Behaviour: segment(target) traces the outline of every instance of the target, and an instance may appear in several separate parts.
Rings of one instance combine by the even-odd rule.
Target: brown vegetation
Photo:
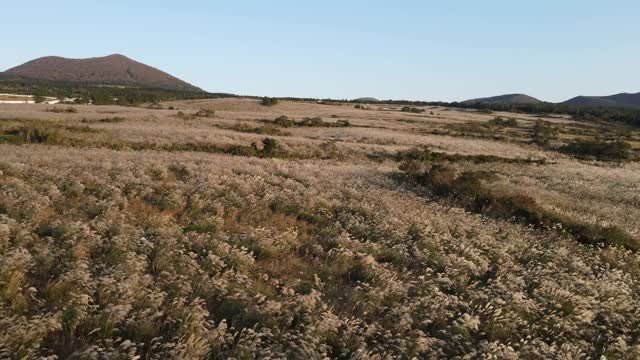
[[[639,358],[640,256],[638,249],[640,206],[640,163],[636,161],[639,133],[633,129],[555,118],[503,113],[493,114],[434,108],[434,116],[401,111],[401,107],[375,103],[366,112],[349,105],[280,101],[276,106],[263,106],[256,98],[169,102],[156,107],[74,106],[79,112],[49,112],[47,105],[6,105],[0,112],[0,358],[154,359],[353,358],[361,359],[422,358]],[[600,157],[579,159],[583,147],[562,148],[578,141],[623,141],[630,157],[612,162]]]

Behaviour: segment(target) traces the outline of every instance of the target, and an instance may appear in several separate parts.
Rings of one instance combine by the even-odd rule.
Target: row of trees
[[[62,99],[74,99],[78,103],[91,103],[99,105],[107,105],[112,104],[127,105],[143,103],[150,103],[169,100],[186,100],[225,97],[234,96],[230,94],[224,94],[201,92],[188,92],[176,90],[153,88],[142,88],[107,86],[98,86],[94,84],[71,83],[42,80],[23,81],[5,80],[0,79],[0,92],[18,94],[33,95],[36,102],[43,102],[47,96]]]

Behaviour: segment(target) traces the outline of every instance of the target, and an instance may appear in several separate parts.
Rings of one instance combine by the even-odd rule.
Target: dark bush
[[[298,293],[302,295],[306,295],[310,294],[313,289],[313,283],[312,283],[308,281],[301,281],[301,282],[297,284],[294,288],[294,290]]]
[[[454,169],[447,167],[443,165],[434,165],[431,169],[422,180],[422,183],[428,185],[433,189],[436,194],[444,196],[444,195],[448,195],[453,192],[455,187],[456,173]]]
[[[256,144],[252,144],[251,146],[239,145],[231,145],[223,149],[222,152],[228,154],[232,155],[239,156],[253,157],[258,155],[258,150]]]
[[[401,110],[402,112],[417,113],[423,113],[427,110],[420,108],[408,106],[404,106]]]
[[[267,125],[260,127],[256,127],[245,124],[240,123],[232,126],[220,126],[221,128],[240,132],[245,133],[250,133],[266,135],[279,136],[287,136],[291,134],[283,131],[278,128],[272,125]]]
[[[500,127],[514,127],[518,126],[518,121],[514,118],[505,119],[499,116],[493,119],[488,121],[487,124]]]
[[[313,117],[315,118],[305,118],[296,124],[299,126],[314,127],[319,127],[323,126],[324,122],[322,118],[318,117]]]
[[[97,121],[104,123],[119,123],[125,121],[125,118],[121,117],[112,117],[110,118],[106,118],[100,119]]]
[[[336,127],[347,127],[351,126],[350,122],[347,120],[338,120],[336,123]]]
[[[56,239],[62,239],[65,234],[66,229],[63,226],[46,223],[41,223],[43,224],[38,225],[34,232],[37,235],[42,238],[49,237]]]
[[[280,151],[280,146],[277,140],[272,138],[266,138],[262,140],[263,147],[262,151],[264,155],[272,156]]]
[[[397,161],[415,160],[425,162],[441,161],[446,159],[447,155],[443,153],[439,152],[433,152],[427,148],[415,147],[408,150],[398,152],[397,157]]]
[[[35,95],[33,95],[33,101],[36,103],[42,103],[46,101],[46,99],[42,92],[41,91],[37,91]]]
[[[356,262],[344,275],[344,278],[354,284],[371,282],[374,278],[373,272],[366,266],[360,262]]]
[[[326,122],[320,117],[307,117],[299,121],[296,121],[285,116],[280,116],[273,121],[274,125],[285,127],[291,127],[295,126],[302,127],[347,127],[352,126],[348,120],[339,120],[335,122]]]
[[[558,130],[549,122],[541,120],[537,120],[533,128],[533,142],[539,145],[549,145],[550,141],[558,138]]]
[[[290,119],[286,116],[283,115],[275,119],[274,122],[275,125],[283,127],[291,127],[295,125],[295,121],[291,119]]]
[[[54,134],[49,131],[45,129],[37,127],[22,127],[15,130],[9,130],[4,133],[7,135],[12,135],[18,137],[22,142],[27,143],[35,143],[37,144],[46,143],[54,138]]]
[[[62,108],[58,107],[54,107],[46,110],[47,112],[58,113],[77,113],[78,111],[77,109],[72,107]]]
[[[493,155],[483,155],[485,154],[475,155],[449,154],[442,152],[435,152],[423,147],[415,147],[408,150],[398,152],[394,159],[397,161],[418,161],[427,163],[436,162],[452,162],[467,161],[475,163],[493,163],[491,162],[508,163],[537,164],[544,164],[546,160],[542,159],[505,158]]]
[[[266,106],[273,106],[279,103],[279,99],[274,97],[263,97],[261,101],[261,105]]]
[[[614,141],[610,142],[593,140],[578,140],[565,145],[560,148],[561,152],[572,155],[578,158],[591,158],[601,160],[608,160],[612,161],[625,160],[631,158],[631,145],[623,141]]]

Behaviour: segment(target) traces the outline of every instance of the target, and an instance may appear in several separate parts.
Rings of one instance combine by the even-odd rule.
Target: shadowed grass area
[[[399,162],[406,162],[410,161],[421,162],[458,162],[465,161],[477,164],[486,163],[532,164],[537,164],[541,165],[546,163],[546,159],[516,158],[512,158],[493,155],[485,155],[483,154],[475,155],[452,154],[433,151],[426,147],[414,147],[405,151],[401,151],[394,153],[385,153],[375,152],[368,155],[369,158],[376,161],[391,160]]]
[[[85,148],[106,148],[118,151],[141,151],[146,150],[170,152],[199,152],[223,154],[238,156],[269,158],[298,159],[335,159],[344,157],[333,142],[326,142],[316,146],[314,150],[301,153],[285,150],[281,142],[273,138],[267,137],[258,142],[254,142],[249,145],[233,144],[229,145],[204,142],[193,142],[161,144],[150,142],[123,142],[118,139],[108,139],[109,141],[82,138],[73,134],[97,134],[103,131],[86,126],[73,126],[29,120],[14,120],[18,125],[10,124],[4,128],[0,127],[0,143],[17,145],[24,144],[38,144]],[[230,127],[220,127],[242,132],[283,136],[290,135],[275,127],[252,127],[239,125]],[[118,123],[125,120],[120,117],[99,119],[98,122]],[[86,123],[91,121],[82,121]]]
[[[632,148],[629,144],[623,141],[611,141],[582,140],[578,141],[573,141],[563,146],[558,150],[564,153],[569,154],[577,158],[584,159],[592,159],[612,161],[622,161],[630,159],[633,156],[631,152]]]
[[[412,180],[421,185],[430,188],[434,194],[451,199],[468,210],[498,219],[510,219],[544,229],[560,228],[565,230],[581,243],[592,245],[609,246],[621,246],[630,250],[636,251],[640,250],[640,239],[635,238],[616,226],[602,226],[594,224],[585,224],[545,209],[537,203],[535,199],[526,194],[508,195],[501,195],[492,190],[485,184],[495,179],[495,174],[484,171],[469,171],[459,172],[450,162],[446,156],[429,154],[417,160],[412,159],[404,162],[400,165],[400,169]]]
[[[289,132],[283,131],[279,128],[275,126],[269,125],[262,126],[258,127],[252,126],[245,124],[238,124],[234,125],[218,125],[218,127],[222,129],[235,131],[245,133],[251,133],[264,135],[279,136],[289,136],[290,134]]]
[[[262,120],[263,122],[281,127],[287,128],[292,127],[350,127],[351,125],[348,120],[338,120],[334,122],[328,122],[324,121],[321,117],[305,117],[304,119],[297,121],[288,117],[283,115],[284,116],[280,116],[272,121],[268,120]]]

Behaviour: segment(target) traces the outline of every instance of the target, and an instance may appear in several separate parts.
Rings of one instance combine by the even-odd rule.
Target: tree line
[[[107,86],[94,84],[65,82],[36,79],[0,79],[0,92],[5,93],[32,95],[37,99],[42,99],[46,97],[54,97],[62,100],[73,99],[75,103],[92,103],[98,105],[133,105],[143,103],[153,103],[171,100],[189,100],[213,98],[228,97],[235,96],[230,94],[201,92],[194,92],[155,88],[142,88],[119,86]]]

